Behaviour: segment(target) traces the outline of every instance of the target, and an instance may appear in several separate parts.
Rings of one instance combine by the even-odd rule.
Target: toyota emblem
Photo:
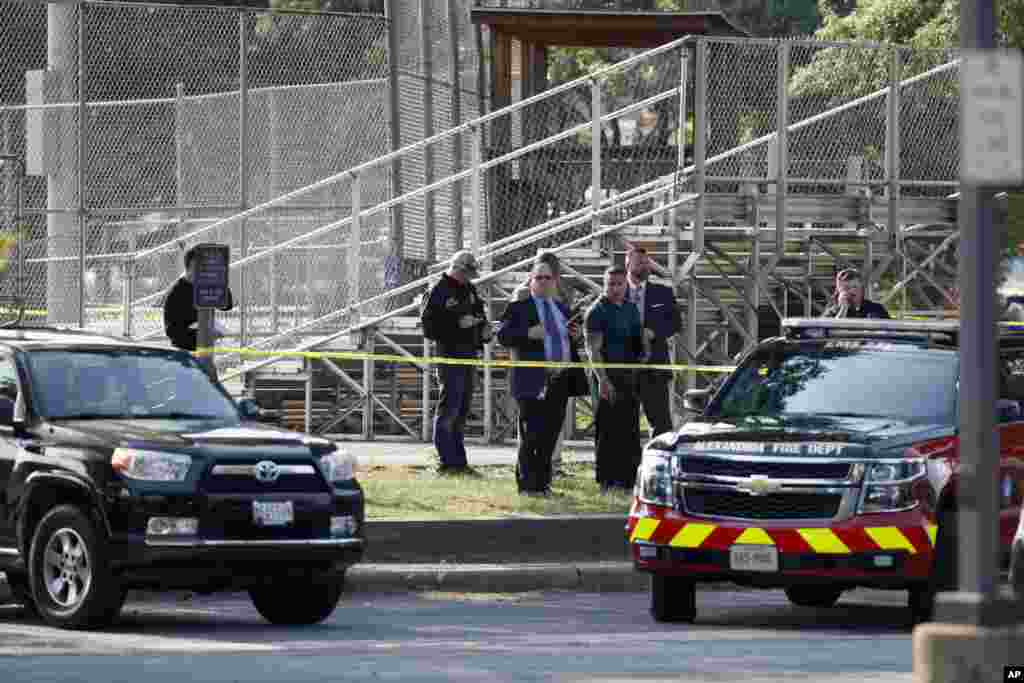
[[[277,464],[271,461],[261,461],[255,465],[254,472],[255,478],[262,483],[269,484],[276,482],[280,475],[280,470]]]

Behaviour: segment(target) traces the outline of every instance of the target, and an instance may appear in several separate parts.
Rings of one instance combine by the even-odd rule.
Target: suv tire
[[[825,586],[801,585],[785,588],[785,594],[791,603],[800,607],[823,608],[833,607],[843,592],[842,589]]]
[[[696,585],[694,581],[680,577],[651,574],[651,595],[650,612],[655,621],[662,622],[670,622],[693,623],[696,618]]]
[[[317,577],[306,581],[280,577],[249,589],[250,597],[257,611],[269,622],[279,625],[309,625],[318,623],[329,617],[336,607],[344,591],[345,580],[344,576]]]
[[[955,509],[949,507],[939,518],[930,578],[928,583],[923,586],[911,588],[908,603],[911,610],[914,623],[930,622],[934,616],[935,597],[939,592],[956,590],[958,585],[959,569],[959,550],[957,538],[958,528],[958,516]]]
[[[106,625],[114,621],[123,605],[125,594],[109,568],[105,552],[105,543],[88,515],[74,505],[61,505],[49,511],[35,528],[29,554],[29,582],[37,613],[48,624],[62,628],[77,629],[92,628]]]

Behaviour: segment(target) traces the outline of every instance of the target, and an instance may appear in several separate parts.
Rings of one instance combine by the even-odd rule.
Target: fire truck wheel
[[[930,578],[928,584],[910,589],[908,602],[915,624],[933,620],[936,593],[946,591],[956,590],[958,583],[958,573],[959,551],[957,541],[958,517],[955,508],[947,508],[940,516]]]
[[[935,592],[956,590],[958,583],[958,572],[959,550],[957,541],[958,517],[956,510],[948,509],[940,516],[933,560],[931,582]]]
[[[825,586],[792,586],[785,589],[785,593],[790,602],[798,606],[804,607],[825,608],[834,606],[843,592],[842,589]]]
[[[696,586],[694,582],[681,577],[663,576],[655,574],[651,576],[651,600],[650,611],[653,618],[659,622],[674,622],[693,623],[696,618]]]

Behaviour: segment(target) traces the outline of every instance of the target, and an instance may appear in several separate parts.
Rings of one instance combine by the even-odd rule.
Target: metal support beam
[[[375,362],[371,356],[363,360],[363,375],[364,407],[362,433],[363,439],[369,441],[374,439],[374,407],[375,399],[374,394]],[[364,338],[363,351],[370,354],[374,354],[375,340],[373,328],[367,328],[364,332]]]
[[[591,130],[591,214],[592,232],[597,233],[601,228],[601,220],[599,211],[604,195],[602,188],[601,158],[602,154],[602,98],[601,87],[602,81],[598,78],[592,78],[591,83],[591,107],[592,111]],[[591,247],[597,252],[600,248],[600,240],[595,238]]]
[[[431,393],[431,381],[433,368],[429,368],[422,373],[421,382],[422,380],[421,408],[422,414],[421,437],[423,442],[430,442],[432,438],[431,409],[430,401]],[[423,339],[423,355],[424,359],[431,357],[431,341],[425,337]]]

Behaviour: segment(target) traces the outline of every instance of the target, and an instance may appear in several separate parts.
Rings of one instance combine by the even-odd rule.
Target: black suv
[[[96,627],[114,620],[129,589],[247,590],[260,614],[275,624],[317,623],[330,615],[341,597],[346,569],[360,560],[363,552],[364,496],[354,476],[354,458],[329,441],[257,423],[260,407],[249,398],[236,403],[189,352],[70,330],[0,328],[0,564],[15,598],[50,624],[70,628]]]

